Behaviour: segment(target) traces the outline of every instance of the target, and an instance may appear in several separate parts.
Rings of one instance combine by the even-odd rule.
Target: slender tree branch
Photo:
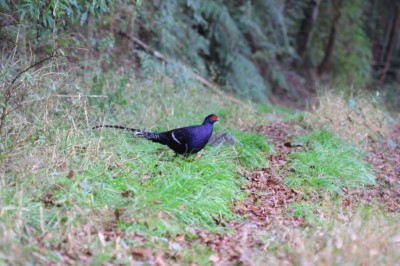
[[[12,84],[24,73],[25,73],[31,69],[57,56],[55,54],[54,52],[49,56],[47,57],[32,65],[31,65],[25,69],[19,72],[13,79],[10,83],[11,84]]]

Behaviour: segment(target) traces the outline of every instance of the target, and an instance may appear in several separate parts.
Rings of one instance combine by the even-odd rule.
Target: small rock
[[[182,247],[179,243],[173,242],[171,243],[170,244],[170,249],[174,250],[175,251],[179,251],[183,248]]]
[[[388,240],[390,240],[390,242],[395,243],[400,243],[400,234],[399,234],[397,235],[396,235],[392,237]]]
[[[208,143],[209,144],[213,146],[217,146],[223,143],[231,146],[239,142],[239,141],[232,136],[232,135],[227,132],[223,131],[219,131],[211,137]]]
[[[220,261],[220,257],[216,254],[212,254],[209,258],[210,261],[214,263],[216,263]]]
[[[397,166],[395,169],[396,172],[399,173],[400,173],[400,166]]]

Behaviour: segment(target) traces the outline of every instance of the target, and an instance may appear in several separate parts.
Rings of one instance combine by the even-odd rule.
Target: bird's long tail
[[[104,128],[111,128],[124,130],[133,132],[134,135],[138,137],[144,137],[145,134],[151,132],[146,132],[138,129],[130,128],[122,126],[114,125],[97,125],[99,126],[95,126],[91,129]]]
[[[142,130],[115,125],[99,125],[94,127],[91,129],[104,128],[111,128],[124,130],[132,132],[135,137],[148,139],[149,140],[163,144],[165,144],[167,143],[167,139],[163,135],[158,133],[148,132]]]

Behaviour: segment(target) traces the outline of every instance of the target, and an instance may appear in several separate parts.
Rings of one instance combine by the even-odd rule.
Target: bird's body
[[[196,153],[203,149],[208,142],[212,134],[213,128],[213,124],[219,120],[217,116],[212,114],[205,118],[203,124],[174,129],[169,131],[159,133],[149,132],[144,131],[136,129],[119,126],[111,125],[102,125],[94,127],[93,129],[103,127],[120,129],[132,131],[136,137],[141,137],[152,141],[158,143],[165,145],[172,149],[175,153],[184,155]]]

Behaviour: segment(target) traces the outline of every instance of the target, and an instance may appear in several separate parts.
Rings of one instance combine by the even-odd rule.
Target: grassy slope
[[[98,98],[56,98],[53,91],[36,91],[45,99],[36,102],[13,118],[11,122],[17,124],[29,121],[29,127],[17,127],[13,134],[7,135],[2,146],[0,192],[0,263],[79,261],[83,263],[101,264],[109,261],[127,263],[144,258],[140,250],[149,248],[154,253],[169,249],[177,254],[175,259],[182,263],[208,264],[211,251],[205,246],[176,244],[175,239],[183,235],[188,242],[195,237],[196,229],[225,233],[224,220],[242,219],[231,211],[233,202],[245,197],[239,186],[244,182],[244,172],[267,165],[266,157],[273,149],[264,138],[242,130],[276,119],[272,109],[267,108],[269,113],[255,112],[196,86],[183,90],[178,89],[168,80],[137,83],[125,77],[110,75],[99,79],[93,84],[82,85],[81,93],[107,95],[108,99]],[[314,230],[288,232],[289,242],[284,237],[288,229],[284,227],[277,227],[276,231],[261,232],[267,237],[259,240],[268,247],[274,242],[262,255],[273,261],[282,252],[296,256],[298,262],[314,260],[311,255],[321,249],[314,242],[325,243],[326,247],[318,255],[321,261],[332,262],[330,252],[336,252],[356,263],[360,252],[347,253],[344,248],[354,240],[346,238],[348,230],[354,230],[361,240],[367,235],[371,241],[380,234],[371,229],[379,225],[392,235],[399,229],[394,222],[383,214],[371,215],[367,221],[356,217],[350,222],[342,222],[333,212],[340,206],[332,205],[323,212],[326,219]],[[169,150],[153,143],[131,138],[121,131],[106,130],[94,132],[88,129],[95,123],[107,122],[153,130],[165,130],[199,122],[210,113],[217,113],[222,119],[216,130],[228,129],[243,143],[232,147],[210,147],[197,156],[190,158],[174,158]],[[370,179],[370,170],[358,158],[359,152],[344,148],[344,143],[334,141],[333,149],[330,141],[327,148],[321,136],[315,135],[305,141],[315,140],[313,149],[293,155],[294,165],[298,174],[287,183],[319,186],[320,173],[328,174],[333,181],[347,169],[335,170],[321,162],[321,153],[329,159],[339,149],[346,160],[337,162],[346,164],[353,160]],[[322,205],[322,200],[311,205],[288,206],[293,215],[314,217],[316,208]],[[385,242],[385,248],[391,255],[389,262],[396,258],[390,245]],[[331,248],[329,237],[345,243]],[[304,182],[304,176],[316,174],[315,180]],[[348,187],[361,187],[367,183],[356,181]],[[362,220],[366,231],[359,230],[358,220]],[[337,193],[343,184],[339,183],[331,190]],[[322,163],[310,169],[309,163]],[[254,250],[254,261],[261,254]]]
[[[293,187],[300,187],[304,190],[321,189],[328,191],[332,193],[343,194],[342,188],[348,188],[355,189],[364,186],[375,184],[375,178],[370,167],[363,160],[363,153],[361,149],[334,135],[326,130],[321,130],[300,138],[296,142],[304,146],[305,150],[297,151],[291,155],[293,168],[297,171],[285,179],[286,184]]]
[[[200,228],[211,230],[225,230],[216,224],[238,217],[230,209],[234,201],[244,197],[239,185],[245,180],[238,174],[244,170],[267,165],[265,154],[272,150],[263,137],[258,137],[256,141],[249,134],[239,132],[233,133],[242,143],[231,147],[211,147],[194,157],[187,158],[181,157],[174,158],[173,153],[165,147],[139,139],[133,139],[122,131],[109,130],[99,131],[88,130],[94,121],[104,121],[153,130],[163,130],[202,122],[204,116],[211,112],[218,113],[223,123],[216,128],[223,129],[228,125],[236,129],[253,124],[263,117],[253,117],[251,113],[237,105],[233,105],[201,88],[191,88],[183,92],[168,84],[157,82],[147,85],[143,83],[132,83],[123,77],[113,79],[107,80],[107,84],[96,83],[84,94],[95,93],[108,95],[107,99],[52,98],[54,92],[47,92],[46,100],[36,102],[18,117],[10,117],[12,123],[18,123],[18,119],[28,119],[32,125],[16,133],[23,142],[15,146],[15,135],[8,135],[2,148],[6,150],[2,155],[3,168],[1,177],[0,192],[0,261],[19,263],[23,261],[38,262],[60,261],[67,249],[74,256],[80,252],[76,247],[81,246],[95,256],[97,263],[111,259],[101,247],[104,243],[97,237],[93,237],[91,233],[111,230],[120,230],[155,237],[154,243],[161,243],[166,235],[173,235]],[[116,252],[111,244],[105,246],[109,252]],[[131,245],[131,248],[147,246],[140,243]],[[128,237],[122,240],[127,245],[133,240]],[[44,249],[38,249],[42,240],[46,243]],[[95,119],[102,113],[107,115],[103,118]]]

